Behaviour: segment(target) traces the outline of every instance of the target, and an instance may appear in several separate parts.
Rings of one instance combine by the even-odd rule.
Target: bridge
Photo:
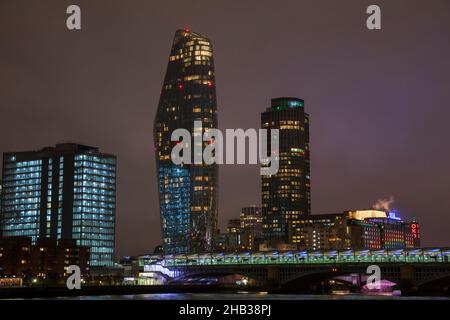
[[[251,279],[260,286],[284,290],[291,289],[310,289],[325,281],[333,279],[340,282],[347,282],[359,286],[363,286],[367,278],[367,268],[372,265],[376,265],[380,267],[382,279],[394,283],[398,289],[413,291],[439,288],[447,293],[450,286],[450,248],[424,248],[420,249],[396,250],[360,250],[310,251],[219,253],[165,255],[148,255],[139,257],[139,265],[147,272],[157,272],[164,275],[171,282],[182,282],[186,279],[209,277],[214,277],[218,278],[233,275],[241,275]]]

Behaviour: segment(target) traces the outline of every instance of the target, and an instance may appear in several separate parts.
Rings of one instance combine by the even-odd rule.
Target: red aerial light
[[[179,90],[182,90],[183,88],[183,84],[179,84],[178,86]]]

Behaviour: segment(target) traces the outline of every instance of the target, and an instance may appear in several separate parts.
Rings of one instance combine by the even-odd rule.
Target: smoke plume
[[[391,196],[387,199],[381,199],[377,200],[375,204],[373,205],[373,209],[378,210],[389,211],[391,210],[391,206],[394,202],[394,198],[395,197]]]

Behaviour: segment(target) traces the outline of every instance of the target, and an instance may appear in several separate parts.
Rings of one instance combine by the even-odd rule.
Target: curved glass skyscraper
[[[212,250],[217,226],[217,198],[218,172],[217,165],[195,164],[187,164],[175,165],[171,159],[171,152],[175,142],[171,142],[171,135],[174,130],[182,128],[194,133],[194,121],[201,121],[203,126],[202,133],[211,128],[217,128],[217,115],[216,94],[213,57],[211,42],[199,34],[186,30],[177,30],[175,35],[154,124],[154,140],[157,169],[161,222],[164,252],[167,254],[193,252],[206,252]],[[192,151],[192,159],[196,155]]]

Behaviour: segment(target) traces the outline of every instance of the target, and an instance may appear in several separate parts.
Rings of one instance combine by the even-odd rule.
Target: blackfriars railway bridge
[[[277,290],[309,290],[314,288],[319,284],[332,279],[345,283],[360,286],[364,285],[368,275],[367,270],[369,266],[375,265],[379,267],[381,272],[381,279],[394,283],[395,287],[405,292],[432,291],[449,294],[450,284],[450,248],[424,248],[420,249],[396,250],[378,250],[310,251],[268,252],[186,254],[170,255],[148,255],[139,257],[139,263],[145,272],[153,272],[162,275],[171,283],[181,283],[188,280],[212,277],[218,278],[233,275],[241,275],[250,279],[261,287]]]

